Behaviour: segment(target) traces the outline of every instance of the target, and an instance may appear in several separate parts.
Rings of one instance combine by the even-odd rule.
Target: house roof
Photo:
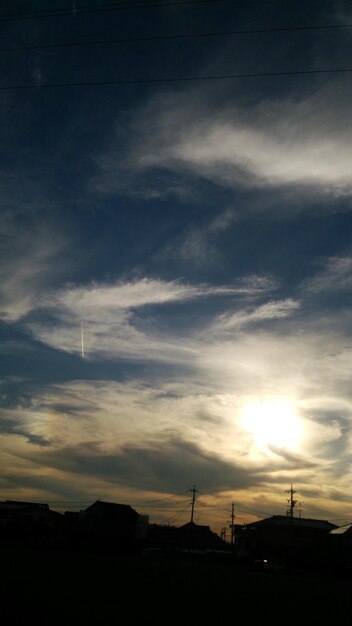
[[[305,518],[298,518],[280,515],[274,515],[272,516],[246,525],[247,528],[266,527],[289,527],[293,524],[296,528],[313,529],[317,529],[329,531],[336,528],[336,525],[328,521],[324,520]]]
[[[185,543],[190,546],[207,549],[220,550],[229,550],[229,545],[211,530],[209,526],[196,524],[193,522],[189,522],[178,528],[179,542],[181,544]]]
[[[97,513],[109,515],[119,515],[138,516],[138,513],[129,505],[124,504],[107,502],[98,500],[84,510],[85,513]]]
[[[352,532],[352,523],[350,523],[343,526],[335,528],[332,530],[331,530],[329,534],[338,535],[346,534]]]
[[[179,530],[194,530],[198,533],[201,532],[205,532],[207,533],[212,532],[209,526],[203,525],[199,525],[193,522],[189,522],[179,527]]]
[[[35,508],[40,509],[49,510],[49,505],[44,503],[38,503],[22,501],[8,500],[0,502],[0,508],[2,509],[11,510],[15,511],[19,509],[31,508]]]
[[[50,509],[48,504],[40,503],[27,502],[7,500],[0,502],[0,517],[3,519],[20,519],[24,516],[32,516],[36,519],[63,518],[62,513]]]

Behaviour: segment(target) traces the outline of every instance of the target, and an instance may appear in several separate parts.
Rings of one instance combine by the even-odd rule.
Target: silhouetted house
[[[231,551],[230,546],[211,530],[209,526],[196,524],[193,522],[189,522],[178,528],[178,535],[177,539],[179,548],[180,547],[187,550],[196,550],[217,553],[226,553]]]
[[[50,509],[48,504],[40,503],[16,501],[12,500],[7,500],[0,503],[0,528],[9,532],[24,536],[31,533],[42,534],[46,534],[51,531],[59,529],[62,524],[63,516],[59,513]]]
[[[329,545],[330,557],[334,562],[347,564],[352,566],[352,522],[343,526],[335,528],[329,532]]]
[[[333,543],[347,546],[352,547],[352,522],[343,526],[335,528],[329,533]]]
[[[75,527],[79,525],[80,518],[81,514],[79,512],[75,511],[65,511],[64,516],[64,521],[65,525],[70,526],[72,526],[71,525]]]
[[[149,525],[147,545],[151,551],[197,553],[213,553],[222,554],[231,552],[230,546],[211,530],[209,526],[198,525],[192,522],[190,522],[180,527],[165,525],[153,524]]]
[[[304,518],[292,518],[288,516],[274,515],[274,516],[251,523],[241,527],[235,526],[235,544],[238,557],[246,556],[251,559],[290,558],[296,558],[302,561],[318,560],[327,549],[329,532],[337,527],[333,524],[324,520]]]
[[[149,524],[148,528],[147,539],[147,546],[152,549],[156,549],[165,550],[175,549],[178,545],[178,528],[174,526],[167,525],[153,524]]]
[[[146,533],[147,520],[145,516],[140,516],[131,506],[123,504],[104,502],[99,500],[80,513],[80,517],[83,528],[90,537],[100,541],[109,541],[124,546],[129,546],[138,540],[142,537],[144,528]]]
[[[67,540],[75,542],[79,541],[83,539],[82,532],[81,513],[74,511],[65,511],[63,518],[63,526],[64,534]]]

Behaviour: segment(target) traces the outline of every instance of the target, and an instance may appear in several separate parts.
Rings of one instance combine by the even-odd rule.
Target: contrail
[[[83,360],[85,358],[84,345],[84,337],[83,326],[83,322],[81,322],[81,355]]]

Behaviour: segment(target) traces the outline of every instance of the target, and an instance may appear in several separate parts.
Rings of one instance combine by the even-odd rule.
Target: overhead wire
[[[137,510],[149,511],[154,514],[157,512],[166,512],[171,511],[169,512],[175,511],[176,506],[184,505],[186,502],[188,505],[188,501],[183,500],[183,501],[175,503],[174,507],[169,506],[171,505],[159,506],[152,507],[148,506],[138,506],[134,505],[134,508],[139,509]]]
[[[175,497],[178,497],[187,493],[187,490],[175,494],[171,494],[167,496],[163,496],[162,498],[147,500],[143,500],[139,502],[139,504],[144,503],[142,504],[147,504],[165,501]]]
[[[174,515],[163,521],[162,523],[165,524],[171,521],[171,520],[175,520],[183,514],[186,510],[190,508],[191,504],[189,501],[188,505]]]
[[[159,7],[168,7],[184,5],[206,4],[224,2],[233,0],[174,0],[166,2],[155,0],[147,2],[119,3],[104,5],[88,5],[77,7],[58,10],[1,14],[0,15],[0,22],[29,20],[56,17],[73,17],[86,14],[131,10]]]
[[[56,501],[52,500],[40,501],[36,500],[36,504],[46,504],[53,505],[57,508],[65,508],[68,504],[70,509],[80,509],[82,505],[88,505],[93,501],[90,499],[88,500],[64,500]],[[197,504],[197,511],[201,511],[203,515],[208,511],[209,513],[216,512],[220,512],[229,513],[231,509],[221,508],[216,505]],[[260,511],[246,507],[236,507],[236,512],[253,514],[258,517],[264,518],[276,514]],[[166,520],[161,523],[166,523],[177,518],[190,507],[191,503],[189,500],[176,501],[174,505],[179,505],[187,502],[187,504],[181,511],[177,511]],[[341,525],[347,525],[352,522],[350,517],[346,516],[344,517],[327,517],[329,521],[345,522]],[[171,494],[171,495],[159,500],[149,501],[143,501],[146,503],[156,503],[165,500],[169,500],[174,497],[185,494],[188,490],[175,494]],[[165,508],[162,504],[158,507],[155,507],[152,513],[161,512],[173,512],[173,509]],[[133,506],[144,508],[150,508],[149,504],[145,505],[137,504],[133,504]],[[236,515],[236,520],[243,520],[243,517]],[[33,501],[21,501],[30,504]],[[165,504],[170,507],[170,502]],[[5,497],[1,498],[5,501]]]
[[[222,80],[229,80],[247,78],[287,77],[300,75],[305,76],[329,74],[346,74],[352,72],[352,68],[333,68],[331,69],[302,70],[275,72],[263,72],[217,75],[182,77],[165,78],[147,79],[148,78],[137,79],[93,81],[50,83],[33,83],[26,85],[10,85],[0,86],[0,91],[29,90],[80,87],[125,86],[136,85],[191,82],[200,82]]]
[[[194,34],[157,35],[153,36],[136,37],[131,37],[108,40],[91,40],[85,41],[31,45],[23,46],[0,48],[0,53],[52,49],[58,49],[74,47],[86,47],[93,46],[112,45],[158,41],[211,38],[242,35],[300,31],[316,30],[347,29],[352,28],[352,24],[342,24],[344,25],[308,26],[270,28],[237,30],[213,32],[209,32]]]

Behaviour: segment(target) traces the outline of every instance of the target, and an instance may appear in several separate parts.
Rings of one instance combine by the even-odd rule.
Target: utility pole
[[[292,522],[293,518],[294,508],[296,505],[298,501],[293,499],[293,495],[297,492],[293,489],[292,483],[291,482],[291,487],[290,489],[285,491],[285,493],[289,493],[290,494],[290,498],[287,501],[289,505],[287,512],[287,515],[290,516]]]
[[[233,547],[234,543],[234,522],[235,518],[234,507],[234,503],[232,503],[231,508],[231,521],[230,525],[231,533],[231,544]]]
[[[194,494],[198,493],[198,490],[196,488],[196,484],[195,486],[194,484],[193,489],[188,490],[192,493],[192,501],[191,518],[191,523],[193,523],[194,514],[194,510],[196,495]]]

